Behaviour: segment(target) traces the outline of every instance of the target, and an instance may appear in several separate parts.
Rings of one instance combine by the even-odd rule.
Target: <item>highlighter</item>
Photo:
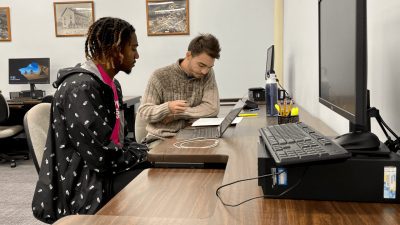
[[[258,116],[258,113],[241,113],[237,116],[242,117],[247,117]]]

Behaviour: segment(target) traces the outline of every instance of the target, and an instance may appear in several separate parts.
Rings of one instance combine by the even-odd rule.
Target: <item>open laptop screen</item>
[[[223,134],[228,127],[230,126],[232,122],[237,116],[241,111],[243,108],[245,104],[245,100],[242,99],[238,101],[226,117],[225,117],[220,126],[220,134]]]

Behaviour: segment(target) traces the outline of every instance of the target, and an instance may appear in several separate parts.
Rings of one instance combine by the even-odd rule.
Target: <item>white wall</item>
[[[249,87],[264,86],[264,72],[267,47],[273,43],[273,0],[254,0],[250,1],[236,0],[189,0],[190,35],[178,36],[147,36],[145,0],[120,0],[116,1],[98,0],[94,1],[95,19],[106,16],[120,17],[132,23],[136,29],[139,42],[139,51],[140,57],[131,75],[120,74],[117,76],[123,87],[124,95],[142,95],[148,79],[152,72],[157,68],[173,63],[179,58],[184,56],[189,42],[192,38],[200,33],[213,33],[220,41],[222,50],[220,59],[215,64],[216,77],[219,87],[220,96],[224,98],[239,97],[246,93]],[[84,45],[85,37],[55,37],[53,5],[54,1],[44,0],[1,0],[0,7],[10,7],[12,42],[0,42],[0,89],[6,97],[9,91],[29,89],[29,85],[8,85],[8,58],[49,57],[51,61],[51,83],[55,80],[57,69],[64,67],[72,66],[84,60]],[[50,85],[38,84],[36,88],[45,90],[49,93],[55,92]]]
[[[293,94],[299,104],[306,107],[307,111],[323,120],[338,133],[344,133],[348,131],[348,121],[337,115],[326,107],[318,103],[318,0],[287,0],[284,4],[284,57],[285,85]],[[400,55],[400,30],[398,29],[400,22],[400,1],[396,0],[367,0],[368,28],[368,88],[371,92],[371,106],[377,107],[380,111],[381,115],[385,121],[396,133],[400,135],[400,121],[399,117],[400,107],[400,90],[399,86],[400,82],[400,65],[399,61]],[[387,140],[374,118],[372,121],[372,131],[379,136],[381,141]]]

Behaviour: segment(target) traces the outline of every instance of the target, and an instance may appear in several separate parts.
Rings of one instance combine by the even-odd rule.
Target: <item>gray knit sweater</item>
[[[161,139],[158,137],[170,137],[175,135],[181,128],[185,127],[187,121],[194,118],[207,117],[213,117],[218,115],[219,111],[219,95],[213,69],[211,69],[208,75],[200,79],[193,78],[189,77],[182,69],[179,64],[182,59],[173,64],[156,70],[150,78],[144,94],[141,100],[141,104],[138,111],[140,117],[148,123],[146,129],[148,133],[147,140]],[[163,121],[164,118],[171,114],[168,105],[168,101],[173,101],[176,100],[186,100],[190,106],[183,114],[174,114],[174,121],[166,124]]]

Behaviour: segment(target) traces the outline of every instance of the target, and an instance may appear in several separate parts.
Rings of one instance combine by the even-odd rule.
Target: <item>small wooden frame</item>
[[[163,35],[190,35],[189,28],[189,0],[146,0],[147,27],[147,32],[148,36]]]
[[[57,37],[76,36],[82,36],[86,35],[88,29],[94,20],[94,5],[93,1],[79,1],[75,2],[54,2],[54,8],[55,30]]]
[[[10,8],[8,7],[0,7],[0,41],[11,41],[11,34],[10,17]]]

